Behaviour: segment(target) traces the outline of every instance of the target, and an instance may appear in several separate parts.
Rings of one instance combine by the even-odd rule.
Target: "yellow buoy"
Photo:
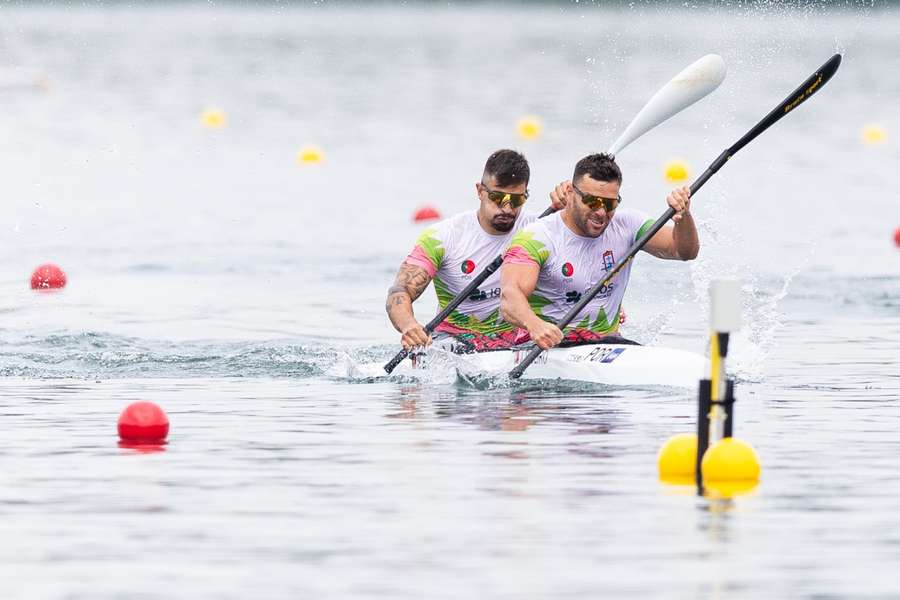
[[[517,132],[520,137],[526,140],[532,140],[537,139],[541,135],[543,127],[542,124],[538,118],[533,116],[527,116],[522,118],[517,122],[516,127]]]
[[[865,144],[880,144],[886,142],[887,138],[887,133],[885,129],[879,125],[875,124],[871,124],[864,127],[862,131],[862,139]]]
[[[744,441],[733,438],[724,438],[715,443],[705,452],[701,464],[701,471],[704,484],[717,482],[758,481],[761,471],[760,462],[756,453],[752,446]]]
[[[226,122],[226,118],[225,114],[222,110],[215,108],[211,108],[204,111],[201,115],[201,122],[204,127],[212,129],[216,129],[224,127]]]
[[[680,159],[675,159],[665,163],[664,168],[664,175],[667,182],[672,183],[678,183],[687,180],[690,175],[689,168],[686,162]]]
[[[313,145],[309,145],[304,147],[298,152],[296,160],[298,164],[316,164],[320,163],[325,159],[321,149]]]
[[[657,458],[659,475],[660,479],[666,482],[683,483],[692,483],[695,476],[696,462],[698,443],[696,434],[685,434],[674,435],[666,441],[660,449]]]

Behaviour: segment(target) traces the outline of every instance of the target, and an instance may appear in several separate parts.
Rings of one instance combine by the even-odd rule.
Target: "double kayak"
[[[622,343],[597,343],[550,349],[542,353],[523,373],[521,380],[559,380],[616,386],[659,386],[695,389],[708,370],[708,360],[699,354],[679,349]],[[458,347],[447,341],[438,341],[424,353],[404,361],[394,369],[393,375],[404,377],[427,378],[430,371],[454,369],[463,379],[503,377],[531,351],[531,345],[509,349],[459,354]],[[381,364],[360,365],[357,376],[385,376]]]

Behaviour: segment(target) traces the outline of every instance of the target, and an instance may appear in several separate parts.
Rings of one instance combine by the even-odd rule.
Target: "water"
[[[86,7],[7,5],[0,7],[0,63],[46,76],[50,89],[9,85],[0,92],[0,145],[4,159],[0,293],[0,402],[5,432],[0,479],[0,566],[7,598],[340,597],[454,598],[609,597],[898,597],[899,519],[895,510],[900,338],[900,255],[889,240],[900,219],[893,178],[899,146],[860,144],[859,130],[870,121],[900,131],[895,108],[899,17],[877,6],[602,7],[561,4],[544,7],[491,6],[126,6]],[[686,64],[711,51],[723,55],[730,71],[718,92],[621,152],[627,202],[656,216],[664,210],[661,163],[680,156],[698,173],[834,52],[844,52],[844,66],[822,92],[743,150],[696,196],[694,207],[703,245],[699,261],[680,265],[639,257],[626,300],[628,335],[641,341],[705,352],[708,281],[737,275],[744,283],[744,328],[734,341],[731,368],[739,380],[736,432],[760,451],[764,478],[753,494],[724,502],[656,482],[655,451],[667,437],[695,426],[692,394],[577,386],[478,386],[448,378],[355,382],[333,374],[334,363],[385,361],[397,348],[383,311],[384,291],[420,227],[408,223],[413,207],[430,201],[449,214],[473,206],[473,185],[490,150],[511,145],[524,150],[532,165],[533,210],[582,155],[608,146],[647,98]],[[156,400],[172,418],[170,442],[159,452],[118,447],[114,421],[127,402]],[[61,263],[71,282],[61,294],[35,294],[26,288],[30,270],[47,259]],[[512,126],[524,113],[540,115],[547,131],[539,142],[518,142]],[[229,121],[222,131],[202,130],[197,115],[208,106],[221,106]],[[327,160],[316,168],[295,165],[295,153],[308,142],[322,146]],[[424,319],[434,313],[431,291],[415,307]]]

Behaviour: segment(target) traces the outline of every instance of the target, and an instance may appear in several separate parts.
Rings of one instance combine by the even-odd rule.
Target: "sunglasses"
[[[482,187],[487,194],[490,201],[494,202],[499,207],[501,207],[508,202],[512,208],[518,208],[525,204],[529,194],[527,190],[523,193],[511,193],[500,191],[490,190],[484,183],[480,183]]]
[[[602,206],[606,212],[613,212],[622,200],[621,194],[615,198],[610,198],[586,194],[577,188],[573,182],[572,187],[578,193],[581,198],[581,201],[589,208],[594,211],[598,210]]]

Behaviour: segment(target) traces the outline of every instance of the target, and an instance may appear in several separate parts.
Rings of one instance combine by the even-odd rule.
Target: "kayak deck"
[[[680,349],[624,344],[608,344],[600,343],[553,349],[543,352],[525,371],[522,380],[561,380],[602,384],[614,386],[656,386],[696,388],[699,380],[705,376],[708,362],[702,355]],[[449,344],[436,343],[428,351],[402,363],[394,370],[394,374],[404,376],[426,375],[427,371],[446,370],[451,364],[459,375],[468,378],[473,376],[481,378],[503,376],[528,354],[531,347],[463,354],[454,353]],[[366,373],[371,369],[370,365],[364,365]]]

